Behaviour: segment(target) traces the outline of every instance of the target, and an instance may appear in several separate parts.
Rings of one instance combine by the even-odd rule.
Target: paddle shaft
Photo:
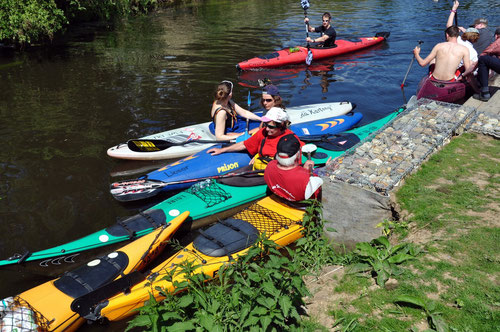
[[[402,83],[401,84],[401,89],[403,89],[405,85],[405,82],[409,73],[413,63],[415,59],[415,55],[413,55],[412,59],[405,75]],[[418,42],[418,48],[424,42],[420,40]]]
[[[458,27],[458,7],[456,11],[455,9],[454,15],[455,13],[454,20],[454,25]],[[453,4],[454,4],[456,0],[454,0],[452,6],[453,9]]]
[[[150,152],[161,151],[169,148],[175,146],[182,146],[187,144],[196,143],[216,144],[219,143],[234,143],[234,140],[227,141],[213,140],[192,140],[180,142],[173,142],[168,140],[158,139],[131,139],[127,143],[128,148],[132,151],[139,152]]]
[[[113,196],[121,194],[122,193],[113,193],[113,189],[121,189],[126,192],[130,191],[145,190],[152,189],[151,195],[146,196],[150,197],[156,194],[156,192],[160,190],[164,187],[171,185],[179,184],[196,182],[200,182],[204,180],[215,179],[219,179],[253,174],[257,174],[262,172],[262,170],[251,170],[253,171],[248,171],[228,173],[220,175],[210,176],[205,177],[182,180],[177,181],[165,182],[152,180],[142,179],[132,181],[128,181],[116,182],[111,185],[111,192]],[[132,183],[135,181],[139,182],[136,184]],[[150,181],[150,184],[146,183],[146,181]]]
[[[110,191],[114,198],[120,201],[133,201],[148,198],[154,196],[165,187],[171,185],[196,182],[211,179],[218,179],[252,174],[261,173],[263,170],[251,170],[253,171],[235,172],[218,175],[199,178],[167,182],[155,180],[141,179],[118,182],[112,183]],[[298,137],[305,141],[313,141],[317,142],[326,139],[330,136],[332,136],[335,141],[343,140],[344,134],[334,134],[336,135],[330,135],[314,136],[307,139],[307,137]],[[311,155],[308,153],[308,159],[311,160]]]

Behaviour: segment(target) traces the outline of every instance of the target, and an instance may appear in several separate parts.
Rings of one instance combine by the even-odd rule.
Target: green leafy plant
[[[392,221],[387,219],[383,219],[385,220],[376,225],[377,228],[382,228],[382,231],[385,236],[388,236],[394,231],[401,233],[404,237],[405,236],[408,229],[408,223],[404,221]]]
[[[440,312],[436,309],[436,302],[428,300],[413,296],[406,295],[398,296],[394,302],[408,305],[409,304],[416,307],[420,308],[424,311],[428,321],[429,325],[433,331],[444,332],[450,331],[450,327],[448,325],[443,319]]]
[[[339,256],[331,245],[329,241],[324,235],[325,222],[322,218],[322,206],[320,201],[314,199],[314,200],[303,201],[308,203],[303,220],[303,237],[296,241],[293,255],[295,260],[300,262],[304,268],[310,271],[319,272],[322,267],[329,264],[337,264],[340,260]],[[332,229],[328,229],[331,231],[336,231]]]
[[[258,331],[263,330],[298,330],[301,322],[298,308],[304,305],[303,298],[309,294],[302,277],[305,273],[300,264],[291,259],[291,251],[286,249],[286,256],[277,248],[275,243],[262,238],[256,245],[249,249],[248,253],[232,264],[224,266],[219,270],[215,279],[209,281],[206,275],[194,273],[196,266],[191,263],[184,263],[164,277],[171,282],[176,274],[184,274],[186,281],[174,282],[175,290],[172,294],[164,292],[165,300],[158,304],[153,298],[141,309],[140,314],[129,323],[129,329],[136,327],[146,328],[153,331],[172,330],[180,331],[193,330],[227,331],[240,330]]]
[[[397,265],[414,258],[419,254],[420,249],[412,244],[404,243],[392,246],[386,236],[382,236],[368,243],[364,242],[356,244],[354,254],[358,257],[359,263],[352,265],[350,269],[350,273],[368,272],[370,270],[375,277],[377,284],[382,287],[384,286],[386,281],[393,275],[397,275],[402,272]]]

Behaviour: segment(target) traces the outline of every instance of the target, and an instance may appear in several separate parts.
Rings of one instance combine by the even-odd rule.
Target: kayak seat
[[[72,271],[64,273],[61,277],[54,282],[54,286],[63,293],[73,298],[77,298],[86,294],[112,281],[123,272],[129,262],[128,256],[122,252],[118,251],[111,254],[100,257],[85,265],[79,267]]]
[[[155,229],[165,224],[166,222],[166,216],[162,209],[154,209],[153,210],[149,210],[117,222],[116,224],[105,229],[110,235],[115,236],[125,236],[134,237],[136,232],[137,232],[151,228]]]
[[[262,59],[266,59],[264,60],[271,59],[279,57],[279,53],[278,52],[275,52],[265,55],[258,56],[257,58]]]
[[[259,231],[253,225],[246,221],[239,219],[226,219],[217,223],[205,230],[201,230],[193,242],[193,246],[202,254],[212,257],[220,257],[230,255],[245,249],[249,247],[256,242],[259,236]]]

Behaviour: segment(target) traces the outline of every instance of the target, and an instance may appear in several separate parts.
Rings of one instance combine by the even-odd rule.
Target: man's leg
[[[478,62],[478,79],[480,83],[481,87],[481,91],[479,94],[475,94],[474,98],[484,101],[489,100],[490,96],[488,84],[489,68],[500,74],[500,60],[496,57],[486,55],[484,56],[480,56]]]

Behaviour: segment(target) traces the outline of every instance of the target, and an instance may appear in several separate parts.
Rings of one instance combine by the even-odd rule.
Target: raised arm
[[[459,6],[459,2],[454,0],[452,8],[450,11],[450,12],[447,23],[446,24],[446,28],[447,28],[453,25],[456,12]]]

